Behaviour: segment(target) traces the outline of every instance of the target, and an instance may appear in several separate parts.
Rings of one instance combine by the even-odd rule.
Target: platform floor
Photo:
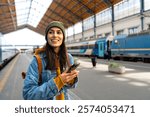
[[[80,63],[80,67],[77,69],[81,72],[79,72],[79,81],[78,85],[76,89],[71,89],[69,92],[71,96],[71,99],[76,100],[149,100],[150,98],[150,64],[142,63],[139,62],[137,63],[118,61],[120,63],[126,67],[126,72],[123,74],[117,74],[108,72],[108,65],[109,61],[105,60],[98,59],[97,65],[96,68],[93,68],[91,63],[90,58],[76,57],[74,58],[77,58]],[[24,54],[20,54],[7,65],[4,69],[0,71],[0,100],[22,100],[22,91],[23,81],[21,77],[21,72],[26,70],[32,58],[32,55],[30,55],[23,53]]]

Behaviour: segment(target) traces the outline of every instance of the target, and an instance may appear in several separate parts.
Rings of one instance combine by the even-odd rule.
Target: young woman
[[[47,27],[45,31],[45,33],[46,45],[42,48],[37,51],[36,54],[40,55],[40,58],[42,62],[42,82],[39,86],[38,83],[38,64],[36,59],[34,56],[32,61],[33,62],[31,62],[27,71],[26,77],[24,81],[23,94],[24,99],[28,99],[30,100],[34,99],[39,100],[56,100],[54,99],[61,100],[65,100],[70,99],[67,90],[70,88],[75,88],[76,85],[78,80],[77,75],[78,77],[78,71],[76,70],[71,71],[71,73],[66,73],[67,68],[68,64],[73,64],[74,60],[71,54],[67,53],[67,50],[65,44],[65,29],[62,23],[58,21],[52,21]]]

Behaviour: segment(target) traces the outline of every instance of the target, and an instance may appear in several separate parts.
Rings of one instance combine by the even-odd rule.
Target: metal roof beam
[[[5,28],[10,26],[14,24],[11,22],[6,24],[0,25],[0,28]]]
[[[75,14],[70,10],[66,8],[66,7],[61,4],[56,1],[58,0],[53,0],[55,3],[62,7],[64,7],[62,8],[66,10],[75,17],[80,20],[84,20],[83,19]]]
[[[8,4],[10,3],[0,3],[0,7],[5,7],[8,6],[6,7],[11,6],[15,6],[15,3],[13,1],[12,3]]]
[[[30,12],[32,8],[32,6],[31,8],[33,0],[31,0],[29,10],[28,16],[26,20],[28,23],[29,19]]]
[[[92,14],[94,15],[94,11],[92,10],[84,4],[83,5],[82,0],[77,0],[77,2],[81,4],[83,7],[87,9],[87,13]]]
[[[93,15],[95,14],[95,9],[98,5],[99,2],[98,3],[95,3],[95,6],[94,7],[93,6],[91,10],[93,11],[94,14]],[[82,15],[86,13],[86,11],[82,13]],[[91,1],[88,2],[87,4],[89,4]],[[94,9],[92,10],[92,9]],[[100,2],[101,2],[101,1]],[[94,11],[93,10],[94,10]]]
[[[109,6],[107,7],[111,7],[113,5],[110,0],[101,0]]]
[[[0,23],[1,24],[6,23],[11,21],[11,18],[6,19],[5,20],[3,19]]]
[[[70,10],[73,14],[74,15],[75,15],[80,18],[77,19],[84,21],[83,20],[83,18],[79,16],[75,14]],[[75,2],[76,4],[71,7],[70,9],[71,9],[75,8],[78,4],[78,2]],[[70,0],[73,1],[74,2],[74,0]],[[68,4],[70,3],[69,1]],[[76,11],[75,10],[75,12],[76,12]],[[65,14],[66,14],[66,13],[65,12]],[[72,24],[71,25],[72,27]]]
[[[14,18],[12,14],[12,11],[10,7],[9,6],[9,10],[11,14],[12,21],[13,21],[14,28],[16,31],[16,26]],[[11,4],[9,0],[7,0],[8,4]]]
[[[12,15],[16,13],[15,11],[10,12],[12,13],[9,12],[5,12],[1,14],[0,15],[0,16],[4,16],[12,14]]]
[[[46,17],[52,19],[53,20],[57,20],[53,18],[45,14]],[[39,22],[42,24],[46,27],[48,26],[44,24],[45,23]],[[48,22],[46,20],[42,19],[43,21]],[[68,27],[66,26],[68,25],[64,24],[65,27]],[[68,23],[67,20],[66,23]],[[73,24],[71,23],[70,23],[68,24]]]
[[[67,17],[62,16],[58,13],[53,10],[49,9],[51,12],[57,15],[62,19],[67,21],[68,23],[73,24],[75,23],[71,21],[66,18]]]

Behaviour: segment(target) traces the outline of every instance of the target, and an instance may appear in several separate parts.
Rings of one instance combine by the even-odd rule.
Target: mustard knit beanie
[[[45,38],[47,42],[47,35],[49,30],[53,27],[57,27],[61,29],[63,33],[64,37],[65,40],[65,29],[63,23],[58,21],[53,21],[50,23],[49,24],[46,29],[45,32]]]

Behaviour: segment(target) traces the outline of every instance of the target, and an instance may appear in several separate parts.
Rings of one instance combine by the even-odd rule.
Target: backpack
[[[42,82],[42,62],[39,54],[36,54],[34,55],[37,61],[38,65],[38,74],[39,72],[38,76],[39,74],[38,80],[38,84],[39,86]],[[21,74],[23,79],[25,79],[26,75],[26,72],[22,72]]]

